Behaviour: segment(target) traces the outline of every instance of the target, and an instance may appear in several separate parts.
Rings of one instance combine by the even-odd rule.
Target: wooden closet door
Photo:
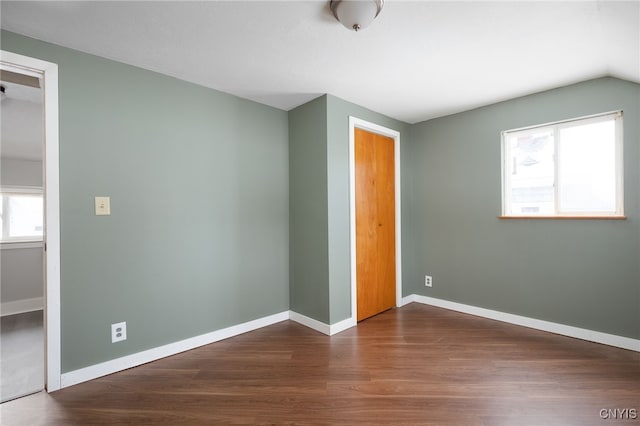
[[[362,320],[394,307],[396,303],[395,296],[396,289],[395,208],[395,180],[394,139],[355,128],[355,168],[356,244],[357,320]]]

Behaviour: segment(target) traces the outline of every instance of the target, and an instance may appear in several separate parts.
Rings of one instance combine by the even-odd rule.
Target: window
[[[0,225],[2,232],[0,241],[5,242],[34,241],[40,241],[43,237],[43,200],[42,191],[38,190],[22,189],[11,189],[3,188],[0,194]]]
[[[503,168],[503,217],[623,217],[622,156],[622,111],[521,129],[502,132]]]

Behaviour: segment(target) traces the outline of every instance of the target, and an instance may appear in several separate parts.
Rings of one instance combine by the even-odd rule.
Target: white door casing
[[[45,287],[44,308],[45,316],[44,320],[46,337],[45,342],[46,363],[45,368],[45,389],[50,392],[60,389],[61,383],[61,350],[60,331],[61,327],[60,292],[60,225],[59,202],[59,142],[58,95],[58,68],[57,64],[5,51],[0,49],[0,68],[17,73],[39,77],[42,83],[43,90],[44,122],[44,188],[45,210]]]

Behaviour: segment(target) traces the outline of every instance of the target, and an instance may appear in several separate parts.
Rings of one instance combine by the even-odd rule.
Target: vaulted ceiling
[[[79,1],[63,2],[1,1],[1,25],[3,29],[155,71],[279,108],[289,110],[326,92],[395,118],[412,123],[469,109],[507,99],[602,76],[612,76],[640,83],[640,1],[537,1],[529,2],[507,1],[415,1],[387,0],[380,16],[369,28],[357,33],[345,29],[333,17],[326,1]]]

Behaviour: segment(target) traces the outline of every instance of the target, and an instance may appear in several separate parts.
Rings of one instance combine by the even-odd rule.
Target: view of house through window
[[[37,241],[42,239],[43,235],[43,198],[42,193],[8,192],[3,191],[0,198],[0,223],[2,231],[2,236],[1,241],[5,242],[20,241]]]
[[[622,169],[622,112],[616,112],[603,115],[502,132],[503,154],[503,216],[623,216]]]

